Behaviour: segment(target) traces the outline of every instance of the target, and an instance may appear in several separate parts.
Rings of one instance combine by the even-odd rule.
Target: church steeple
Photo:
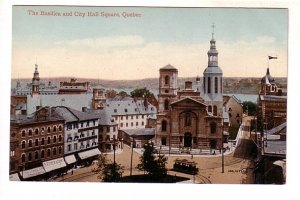
[[[210,41],[210,49],[207,54],[208,54],[208,67],[217,67],[218,65],[218,51],[216,49],[216,42],[214,38],[214,30],[215,26],[213,22],[212,27],[212,39]]]
[[[32,95],[40,94],[39,93],[39,89],[40,81],[39,83],[40,79],[38,70],[38,66],[39,65],[35,64],[35,69],[34,74],[32,80]]]

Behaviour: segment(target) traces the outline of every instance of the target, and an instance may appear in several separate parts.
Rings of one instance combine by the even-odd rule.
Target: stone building
[[[243,111],[243,107],[242,104],[234,95],[230,96],[224,95],[223,98],[224,104],[224,108],[227,113],[228,113],[229,117],[229,121],[231,126],[239,127],[242,122]]]
[[[210,48],[208,52],[208,65],[203,74],[203,84],[198,76],[196,80],[196,89],[193,89],[192,82],[187,81],[183,90],[178,90],[178,70],[171,65],[167,65],[159,70],[160,75],[159,80],[158,107],[156,133],[155,138],[157,146],[169,146],[169,148],[186,148],[209,149],[218,149],[222,147],[222,140],[224,128],[223,125],[224,118],[223,107],[223,92],[222,71],[218,64],[218,52],[216,49],[215,40],[213,37],[210,41]]]
[[[40,108],[32,116],[18,115],[11,118],[10,141],[10,173],[20,172],[21,176],[25,179],[48,172],[43,169],[43,164],[49,165],[49,163],[58,159],[63,159],[64,153],[64,120],[50,111],[49,108]],[[59,169],[60,167],[53,166],[52,170]]]

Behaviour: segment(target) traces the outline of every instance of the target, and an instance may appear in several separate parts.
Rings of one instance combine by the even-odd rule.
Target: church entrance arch
[[[184,134],[184,147],[191,147],[192,145],[192,134],[188,132]]]

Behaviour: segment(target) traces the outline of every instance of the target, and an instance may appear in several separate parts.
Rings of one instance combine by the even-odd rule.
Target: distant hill
[[[151,78],[136,80],[111,80],[97,79],[77,78],[77,81],[81,82],[84,81],[89,81],[92,88],[93,87],[101,87],[109,89],[109,88],[121,90],[123,89],[127,91],[132,89],[141,88],[145,87],[149,89],[156,90],[158,89],[158,78]],[[223,88],[224,86],[223,93],[230,93],[253,94],[257,94],[259,90],[260,86],[260,82],[261,78],[255,78],[251,77],[249,78],[239,77],[223,77]],[[59,81],[70,81],[70,77],[59,77],[55,78],[41,78],[41,82],[48,83],[50,80],[53,85],[59,86]],[[287,88],[287,78],[283,77],[275,77],[276,82],[280,88]],[[195,84],[195,77],[181,78],[181,76],[178,80],[179,88],[184,88],[184,81],[191,81]],[[31,79],[18,79],[24,87],[26,84],[31,82]],[[12,88],[15,88],[17,79],[11,79]],[[202,77],[201,80],[202,83]]]

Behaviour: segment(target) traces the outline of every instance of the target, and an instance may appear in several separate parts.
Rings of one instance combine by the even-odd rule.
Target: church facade
[[[219,149],[222,147],[223,133],[228,123],[228,119],[224,119],[223,102],[223,73],[221,69],[218,65],[218,52],[216,48],[216,42],[212,34],[212,38],[210,41],[210,48],[208,52],[208,65],[203,74],[203,82],[201,82],[198,76],[194,88],[191,81],[186,81],[185,86],[183,90],[178,89],[178,71],[173,65],[168,65],[160,69],[158,102],[159,102],[157,116],[157,120],[155,140],[157,146],[169,146],[169,148],[209,149]]]

